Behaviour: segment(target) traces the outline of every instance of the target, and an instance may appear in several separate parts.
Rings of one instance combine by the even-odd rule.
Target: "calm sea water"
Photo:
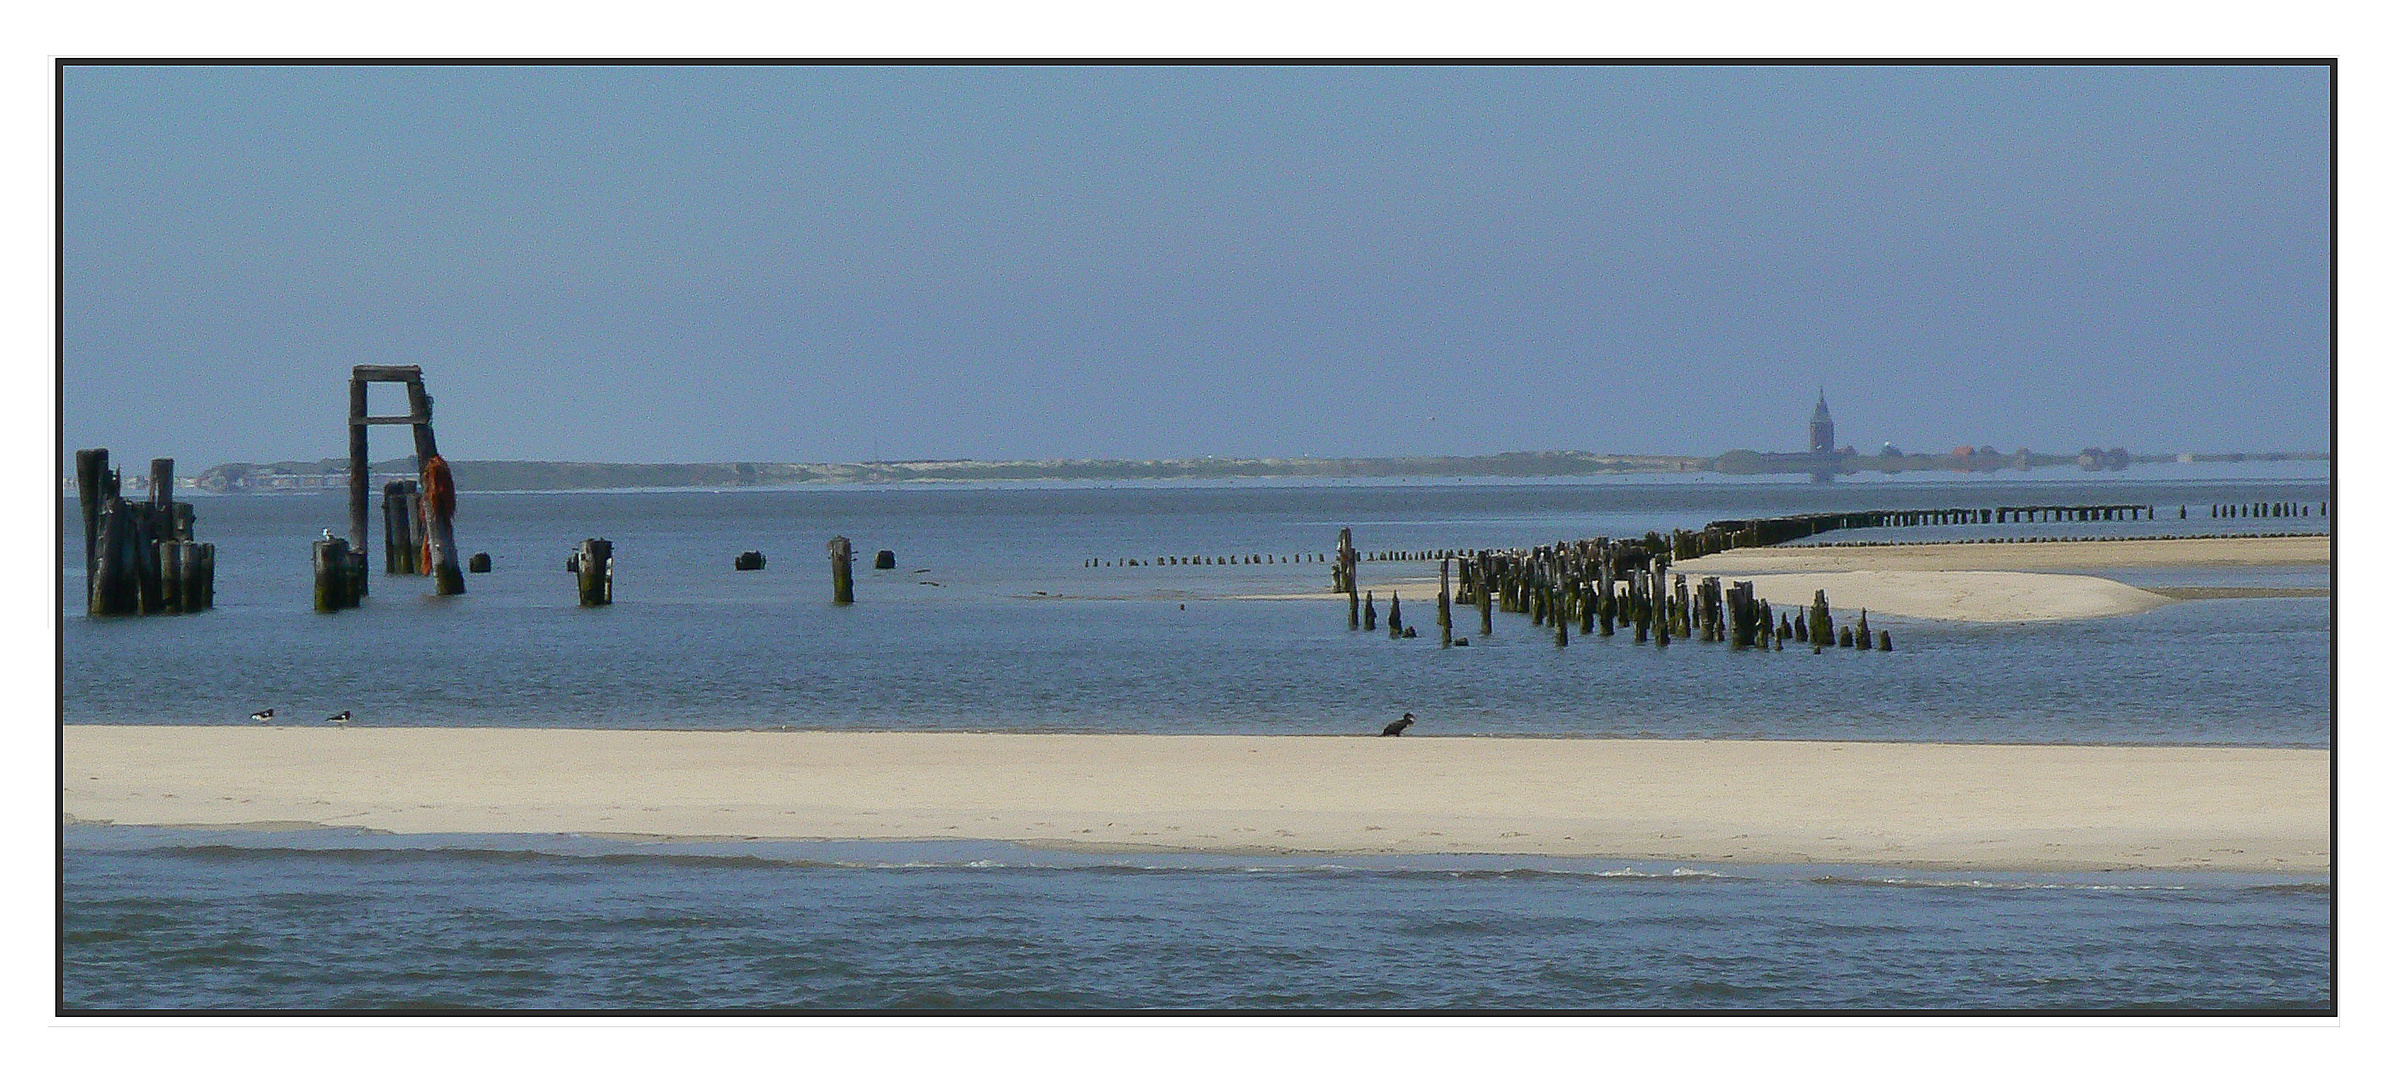
[[[628,845],[591,841],[334,835],[178,835],[154,829],[78,829],[67,860],[66,1005],[82,1009],[1374,1009],[2324,1009],[2329,1003],[2328,888],[2320,882],[2249,876],[1924,874],[1829,866],[1698,869],[1667,864],[1506,859],[1227,860],[1192,857],[1072,857],[993,845]]]
[[[846,490],[482,495],[467,498],[457,530],[464,550],[491,552],[496,571],[469,577],[466,597],[435,598],[427,578],[375,576],[364,608],[327,616],[309,610],[308,541],[347,516],[338,496],[204,499],[199,530],[219,547],[218,608],[185,618],[65,619],[63,705],[68,723],[242,723],[260,707],[308,721],[348,709],[360,724],[1307,733],[1373,731],[1405,709],[1423,720],[1416,733],[2327,745],[2330,605],[2323,598],[2189,602],[2130,617],[2030,627],[1875,620],[1895,635],[1897,654],[1802,654],[1634,646],[1629,637],[1578,639],[1563,652],[1519,617],[1464,650],[1349,631],[1345,604],[1329,598],[1329,563],[1083,568],[1085,558],[1326,552],[1344,525],[1366,550],[1523,545],[1591,535],[1633,535],[1721,518],[1851,506],[2136,501],[2172,504],[2325,497],[2323,480],[2096,481],[2072,480],[1846,485],[1644,479],[1592,484]],[[2227,525],[2320,529],[2320,517],[2278,521],[2101,523],[1886,531],[1913,535],[2130,535]],[[616,604],[578,609],[565,555],[586,535],[615,541]],[[836,533],[900,557],[894,571],[861,569],[856,606],[832,606],[823,542]],[[2142,584],[2327,584],[2323,569],[2147,574]],[[1427,563],[1366,563],[1363,585],[1437,571]],[[1324,599],[1235,604],[1223,596],[1320,591]],[[732,556],[753,548],[769,557],[764,572],[733,572]],[[80,537],[72,537],[61,573],[80,589]],[[1430,604],[1406,613],[1429,626]]]
[[[80,536],[65,537],[62,707],[66,723],[240,723],[261,706],[304,722],[348,708],[361,724],[1090,731],[1357,732],[1414,710],[1418,733],[2328,746],[2331,616],[2323,598],[2202,601],[2085,623],[1965,627],[1887,618],[1897,653],[1756,653],[1578,638],[1564,651],[1514,617],[1465,650],[1353,632],[1333,599],[1231,602],[1227,597],[1326,590],[1330,565],[1084,568],[1085,558],[1325,553],[1345,525],[1365,550],[1524,545],[1817,509],[2123,501],[2158,504],[2160,522],[1894,530],[1887,538],[2322,530],[2325,519],[2205,521],[2209,502],[2328,499],[2320,464],[1841,483],[1652,476],[1577,483],[1264,484],[467,495],[457,527],[462,548],[495,557],[462,598],[432,598],[426,579],[377,577],[365,608],[328,616],[309,611],[308,540],[347,519],[339,496],[202,498],[198,528],[219,549],[218,609],[195,617],[89,620],[79,614]],[[1701,874],[1684,867],[1611,864],[1072,858],[1017,849],[608,846],[592,840],[193,833],[77,826],[66,850],[63,1002],[72,1008],[926,1008],[2324,1008],[2330,1000],[2329,893],[2320,881],[2213,877],[1930,875],[1851,867],[1783,867]],[[586,535],[616,541],[617,604],[579,610],[563,558]],[[2138,584],[2327,586],[2327,571],[2308,568],[2120,574]],[[858,604],[833,607],[821,544],[838,532],[860,547]],[[1366,586],[1429,565],[1367,563]],[[734,553],[764,550],[765,572],[732,572]],[[876,548],[898,551],[898,570],[866,571]]]

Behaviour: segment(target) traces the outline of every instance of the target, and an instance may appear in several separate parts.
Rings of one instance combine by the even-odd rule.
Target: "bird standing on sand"
[[[272,708],[267,708],[250,714],[250,718],[255,721],[261,723],[266,723],[271,721],[275,715],[275,710]]]
[[[351,712],[346,710],[325,719],[327,723],[338,725],[346,725],[350,722],[351,716]]]
[[[1403,717],[1389,724],[1381,731],[1381,735],[1394,737],[1402,735],[1405,729],[1415,722],[1412,712],[1403,713]]]

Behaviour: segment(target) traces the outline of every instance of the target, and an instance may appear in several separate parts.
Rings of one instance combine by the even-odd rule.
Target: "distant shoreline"
[[[999,482],[1160,483],[1254,480],[1562,480],[1639,475],[1711,475],[1745,477],[1805,474],[1804,469],[1761,466],[1756,454],[1739,450],[1715,457],[1548,451],[1485,455],[1364,458],[1211,458],[1152,460],[905,461],[852,463],[640,463],[450,460],[460,491],[521,492],[796,489],[830,486]],[[197,494],[345,492],[350,478],[346,459],[221,464],[189,475],[185,484]],[[2075,469],[2091,473],[2118,472],[2120,467],[2078,457],[2021,453],[2017,455],[1850,455],[1837,460],[1837,475],[1923,473],[1968,475]],[[2132,455],[2119,462],[2139,465],[2250,462],[2329,461],[2329,453],[2270,453]],[[413,476],[412,459],[398,458],[370,464],[370,486]],[[142,477],[127,475],[136,488]],[[72,477],[61,482],[72,493]]]

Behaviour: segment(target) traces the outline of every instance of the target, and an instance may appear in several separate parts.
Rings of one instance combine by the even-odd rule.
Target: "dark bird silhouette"
[[[1402,718],[1389,724],[1381,731],[1381,735],[1394,737],[1402,735],[1405,729],[1415,722],[1414,715],[1410,712],[1403,714]]]
[[[272,708],[268,708],[250,714],[251,719],[260,723],[266,723],[271,721],[275,715],[275,710]]]
[[[327,718],[325,722],[337,725],[345,725],[349,723],[351,718],[351,712],[346,710]]]

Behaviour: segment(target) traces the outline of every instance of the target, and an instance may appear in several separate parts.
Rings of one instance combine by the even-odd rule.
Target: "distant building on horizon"
[[[1808,473],[1817,482],[1831,482],[1841,471],[1852,471],[1854,466],[1847,460],[1855,455],[1853,448],[1844,450],[1836,444],[1835,426],[1823,389],[1819,387],[1818,399],[1807,428],[1807,450],[1800,452],[1771,452],[1735,451],[1717,458],[1717,470],[1738,473]]]

